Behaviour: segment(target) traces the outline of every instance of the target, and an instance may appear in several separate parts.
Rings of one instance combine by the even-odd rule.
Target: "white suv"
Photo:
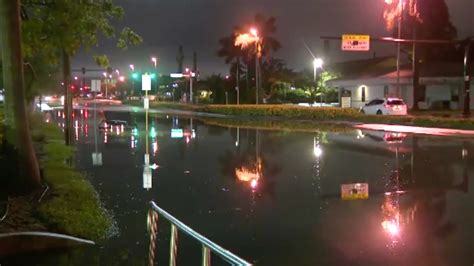
[[[375,99],[366,104],[361,108],[360,112],[364,114],[388,115],[407,115],[407,106],[402,99],[396,98],[385,98],[383,99]]]

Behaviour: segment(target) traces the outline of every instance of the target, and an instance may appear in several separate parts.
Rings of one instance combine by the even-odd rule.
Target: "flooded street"
[[[144,160],[146,137],[143,114],[134,114],[137,128],[114,126],[106,130],[100,130],[95,138],[91,111],[77,110],[75,132],[77,152],[76,166],[87,173],[93,185],[98,191],[106,209],[111,210],[117,223],[118,233],[109,240],[95,247],[74,252],[66,259],[58,254],[38,261],[47,264],[51,262],[84,265],[147,265],[150,256],[147,223],[148,202],[153,200],[162,208],[198,232],[239,256],[256,265],[472,265],[474,258],[472,251],[474,244],[474,185],[474,140],[466,138],[440,137],[351,129],[335,132],[294,132],[208,126],[197,119],[162,115],[149,118],[148,145],[152,178],[148,179],[144,173]],[[178,265],[196,265],[200,263],[200,245],[181,234],[178,243]],[[156,264],[162,265],[168,262],[170,234],[169,223],[159,219]],[[92,154],[97,151],[102,154],[102,166],[93,166]],[[349,188],[350,195],[341,195],[342,185]],[[362,198],[355,200],[343,200],[341,196]],[[213,265],[225,265],[220,261],[213,257]],[[367,195],[357,190],[361,187],[368,188]]]

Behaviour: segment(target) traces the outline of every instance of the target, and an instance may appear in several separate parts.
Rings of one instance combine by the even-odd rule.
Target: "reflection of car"
[[[377,141],[382,141],[389,144],[394,143],[403,143],[404,139],[408,136],[404,133],[392,132],[369,132],[371,133],[366,133],[365,136],[369,137]]]
[[[402,99],[396,98],[386,98],[384,99],[375,99],[366,104],[361,108],[360,112],[366,114],[389,115],[407,115],[407,106]]]

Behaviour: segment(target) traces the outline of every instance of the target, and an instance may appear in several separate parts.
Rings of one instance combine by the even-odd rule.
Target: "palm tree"
[[[228,36],[219,39],[220,47],[217,53],[218,56],[224,58],[226,64],[230,64],[230,73],[237,73],[236,68],[239,67],[239,73],[246,72],[246,83],[248,88],[250,73],[255,73],[254,68],[255,52],[254,47],[247,47],[242,49],[241,47],[235,46],[235,37],[241,33],[248,32],[250,28],[255,27],[258,31],[259,36],[261,40],[262,48],[263,61],[271,60],[271,53],[281,49],[281,44],[277,39],[273,37],[277,29],[275,24],[276,20],[274,17],[267,18],[260,14],[257,14],[252,22],[242,26],[235,27],[233,33]]]
[[[21,36],[20,0],[0,0],[0,27],[2,48],[3,60],[3,70],[4,84],[6,89],[7,99],[11,101],[6,108],[6,124],[9,130],[14,131],[9,136],[14,136],[14,140],[9,140],[17,149],[22,166],[18,166],[22,171],[23,183],[25,190],[36,188],[40,186],[40,176],[39,167],[32,141],[25,99],[23,57],[22,53]]]

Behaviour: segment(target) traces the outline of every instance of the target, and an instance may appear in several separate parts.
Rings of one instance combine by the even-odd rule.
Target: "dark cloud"
[[[363,33],[379,36],[387,35],[382,18],[384,0],[121,0],[115,2],[125,8],[126,14],[123,20],[116,23],[117,27],[130,26],[144,38],[143,44],[125,51],[118,51],[113,42],[105,40],[99,47],[88,53],[83,52],[76,57],[75,66],[92,65],[91,53],[105,53],[109,55],[114,66],[125,68],[132,62],[137,66],[148,67],[150,54],[159,56],[162,72],[168,72],[176,70],[176,55],[179,44],[184,46],[186,65],[192,65],[192,51],[198,52],[199,65],[202,73],[225,73],[227,69],[220,58],[215,55],[218,47],[218,39],[230,33],[234,26],[248,22],[257,13],[276,17],[278,29],[277,37],[284,46],[276,55],[286,60],[291,68],[301,69],[310,65],[310,56],[303,46],[304,40],[315,53],[322,54],[322,43],[318,36],[327,35],[339,36],[344,33]],[[474,34],[474,0],[446,0],[451,12],[451,17],[461,37]],[[350,58],[372,56],[375,51],[379,55],[395,52],[386,44],[374,44],[371,53],[344,54],[339,51],[339,43],[333,42],[330,54],[325,56],[333,60],[338,61]]]

